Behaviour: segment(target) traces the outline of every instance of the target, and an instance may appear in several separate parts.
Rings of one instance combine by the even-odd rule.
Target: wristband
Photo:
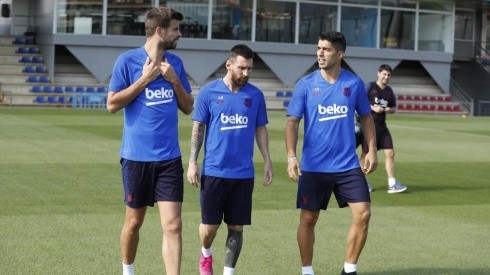
[[[292,157],[288,157],[287,161],[288,163],[292,161],[293,160],[297,160],[297,157],[295,156],[290,156]]]

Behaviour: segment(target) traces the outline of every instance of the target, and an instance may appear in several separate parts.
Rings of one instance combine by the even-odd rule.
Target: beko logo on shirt
[[[146,98],[150,100],[155,99],[162,99],[158,101],[147,102],[146,104],[147,106],[167,103],[173,101],[174,93],[175,92],[171,89],[166,89],[162,88],[158,90],[151,90],[147,88],[145,88],[145,94]]]
[[[226,114],[221,113],[220,118],[221,123],[226,124],[232,124],[232,126],[227,126],[221,127],[221,130],[228,130],[233,129],[246,128],[248,123],[248,117],[246,116],[241,116],[237,114],[230,116],[224,115]]]
[[[318,104],[318,113],[321,115],[328,115],[330,116],[320,118],[319,121],[323,121],[341,118],[347,116],[348,108],[347,106],[339,105],[335,104],[328,106],[323,106],[320,104]]]

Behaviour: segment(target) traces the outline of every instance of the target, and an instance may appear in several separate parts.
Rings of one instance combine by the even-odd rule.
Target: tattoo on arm
[[[299,124],[299,123],[301,119],[297,117],[291,116],[289,116],[287,122],[290,123]]]
[[[195,121],[194,122],[191,138],[190,160],[191,161],[195,161],[197,162],[198,157],[203,141],[204,138],[205,124]]]

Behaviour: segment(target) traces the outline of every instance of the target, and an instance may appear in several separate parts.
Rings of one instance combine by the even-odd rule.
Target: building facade
[[[20,35],[29,28],[36,31],[36,42],[41,48],[48,70],[52,76],[57,56],[56,45],[64,45],[100,83],[108,83],[116,56],[127,49],[141,46],[144,42],[144,20],[147,10],[156,6],[168,6],[182,13],[186,19],[181,24],[182,37],[175,52],[183,58],[189,76],[195,85],[202,85],[223,63],[231,46],[239,42],[249,44],[287,89],[293,87],[296,81],[316,64],[315,52],[318,34],[323,31],[338,30],[345,34],[348,46],[345,58],[346,65],[362,78],[368,80],[375,78],[375,69],[383,62],[395,68],[403,61],[418,61],[444,93],[449,93],[451,64],[455,59],[464,60],[481,54],[476,44],[486,49],[486,17],[483,6],[488,5],[483,1],[429,0],[178,0],[171,1],[161,0],[15,0],[12,6],[12,35]]]

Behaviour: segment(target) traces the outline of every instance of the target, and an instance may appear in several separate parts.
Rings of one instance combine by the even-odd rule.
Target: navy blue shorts
[[[332,193],[333,192],[337,200],[339,207],[347,207],[348,203],[365,202],[370,202],[370,195],[366,179],[364,174],[360,168],[356,168],[345,172],[337,173],[330,173],[308,172],[302,171],[302,175],[299,177],[297,197],[297,208],[313,211],[326,210]]]
[[[124,200],[127,206],[134,208],[138,208],[146,206],[154,206],[154,202],[159,201],[166,201],[183,202],[183,173],[184,171],[181,158],[179,157],[171,160],[156,162],[143,162],[121,159],[122,173],[122,177],[124,189]]]
[[[239,179],[222,178],[202,175],[201,177],[200,198],[202,220],[202,224],[217,225],[221,224],[222,220],[229,225],[251,225],[252,200],[252,196],[254,185],[254,178]]]

